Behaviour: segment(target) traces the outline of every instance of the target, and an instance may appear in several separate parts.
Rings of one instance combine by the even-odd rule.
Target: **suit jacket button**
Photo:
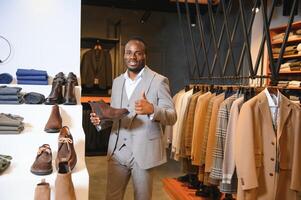
[[[276,159],[272,158],[271,157],[271,161],[274,161]]]
[[[275,143],[273,142],[270,143],[273,145],[275,145]]]
[[[270,176],[273,176],[273,173],[269,173]]]

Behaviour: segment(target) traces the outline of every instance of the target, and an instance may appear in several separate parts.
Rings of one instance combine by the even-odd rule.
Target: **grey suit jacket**
[[[131,148],[134,157],[140,168],[147,169],[157,166],[166,162],[166,153],[163,142],[163,136],[162,125],[173,125],[176,121],[177,117],[173,102],[170,93],[169,84],[167,78],[153,71],[146,66],[142,75],[142,79],[134,91],[126,106],[130,113],[130,114],[120,121],[114,121],[109,141],[108,152],[108,158],[110,158],[113,154],[117,139],[118,129],[131,136]],[[124,87],[125,79],[123,73],[113,81],[111,101],[111,107],[120,108],[122,104],[122,98],[126,93]],[[135,101],[141,99],[143,90],[145,92],[147,100],[153,104],[154,108],[154,115],[152,119],[147,115],[135,115]]]

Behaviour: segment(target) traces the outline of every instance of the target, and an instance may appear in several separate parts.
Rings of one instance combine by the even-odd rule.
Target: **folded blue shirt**
[[[27,69],[17,69],[16,75],[19,76],[47,76],[48,78],[47,71],[42,70],[28,69]]]
[[[48,85],[48,80],[17,80],[17,83],[20,84],[35,85]]]
[[[38,75],[36,76],[17,76],[17,80],[47,80],[48,79],[47,76],[42,76]]]
[[[11,75],[8,73],[3,73],[1,74],[0,75],[0,84],[7,84],[11,83],[13,79],[12,75]]]

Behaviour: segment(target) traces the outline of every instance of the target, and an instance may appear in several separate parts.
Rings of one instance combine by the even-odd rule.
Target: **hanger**
[[[267,88],[270,94],[272,95],[272,94],[276,96],[278,95],[278,89],[274,87],[270,86],[267,87]]]
[[[100,42],[101,41],[97,40],[95,45],[94,48],[96,50],[101,50],[102,48],[100,44]]]

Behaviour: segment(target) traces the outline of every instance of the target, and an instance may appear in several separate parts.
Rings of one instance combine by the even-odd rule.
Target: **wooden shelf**
[[[295,55],[291,55],[283,56],[283,59],[288,59],[301,58],[301,54],[293,54]],[[275,59],[280,59],[277,57],[272,57]]]
[[[299,38],[292,39],[287,41],[287,43],[301,43],[301,37]],[[274,45],[282,45],[283,41],[280,41],[274,42],[272,40],[271,44]]]

